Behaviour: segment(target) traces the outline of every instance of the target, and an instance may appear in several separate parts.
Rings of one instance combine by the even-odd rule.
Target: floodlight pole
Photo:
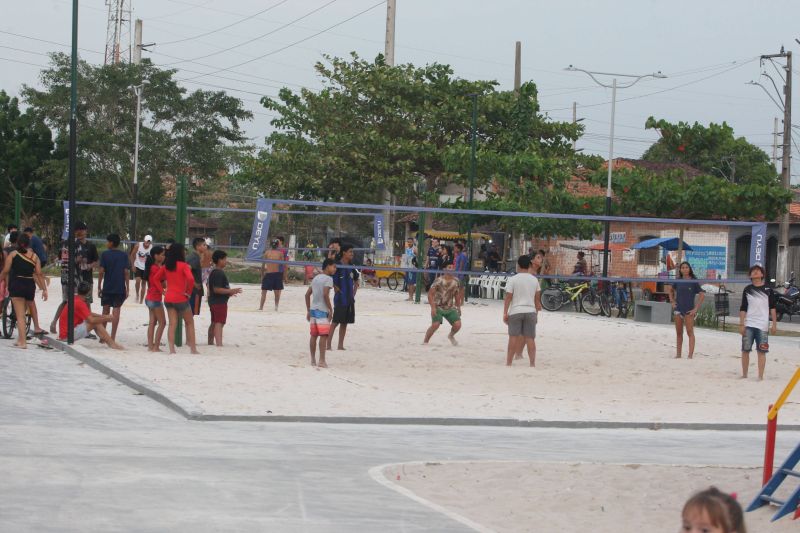
[[[641,80],[648,77],[659,78],[667,78],[660,71],[656,73],[641,75],[633,75],[591,71],[584,70],[571,65],[564,70],[582,72],[589,76],[594,82],[603,87],[612,89],[609,154],[608,163],[607,185],[605,203],[605,217],[611,217],[612,195],[613,153],[615,129],[615,116],[616,96],[617,88],[627,88],[631,87]],[[608,277],[608,270],[610,238],[610,220],[606,219],[604,222],[604,238],[603,261],[602,278]],[[610,86],[606,83],[601,82],[596,76],[611,76],[613,79]],[[618,86],[617,77],[632,78],[632,81],[626,84]]]
[[[473,211],[474,190],[476,175],[476,158],[477,136],[478,94],[471,94],[472,104],[471,146],[471,156],[469,186],[469,209]],[[474,248],[472,236],[473,222],[473,216],[471,212],[468,216],[468,225],[467,242],[469,249],[469,261],[468,270],[472,270]],[[465,290],[465,300],[469,298]]]
[[[68,253],[67,307],[67,340],[68,344],[74,344],[75,282],[75,240],[74,236],[76,197],[76,170],[77,148],[77,77],[78,55],[78,0],[72,0],[72,32],[71,55],[71,96],[70,103],[68,185],[69,223],[67,239]]]

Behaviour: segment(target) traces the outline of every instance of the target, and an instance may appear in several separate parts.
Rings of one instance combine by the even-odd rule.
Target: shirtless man
[[[275,292],[275,311],[278,311],[279,304],[281,293],[284,288],[283,277],[283,273],[280,268],[281,265],[277,263],[262,263],[261,271],[262,277],[262,288],[260,305],[259,310],[263,310],[264,305],[266,301],[267,292],[271,290]],[[276,239],[271,241],[270,248],[264,255],[264,259],[278,261],[284,260],[284,252],[279,249],[280,242]]]

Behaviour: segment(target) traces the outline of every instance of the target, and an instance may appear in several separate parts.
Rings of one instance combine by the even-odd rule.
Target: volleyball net
[[[430,260],[439,254],[430,250],[437,243],[446,259],[453,260],[455,244],[460,243],[470,260],[455,274],[477,276],[506,275],[514,271],[517,257],[542,250],[545,254],[543,278],[570,279],[578,275],[609,281],[657,283],[675,278],[676,268],[683,261],[689,262],[698,279],[711,283],[748,283],[748,270],[753,263],[764,266],[769,277],[775,266],[775,239],[764,222],[683,219],[496,211],[261,198],[232,208],[228,202],[215,206],[188,207],[187,243],[200,236],[247,264],[280,263],[290,267],[317,267],[326,255],[328,245],[334,238],[356,250],[353,263],[358,269],[369,265],[381,271],[430,275],[440,271],[441,260]],[[88,224],[93,238],[102,243],[107,233],[118,233],[135,243],[148,233],[157,244],[175,238],[176,206],[78,202],[76,219]],[[272,259],[265,257],[279,236],[283,239],[280,248],[287,251],[286,259]],[[127,231],[130,212],[135,207],[137,214],[136,236]],[[606,219],[610,225],[608,250],[605,246],[604,231]],[[608,254],[607,276],[602,276],[604,255]],[[65,203],[65,229],[70,221]]]

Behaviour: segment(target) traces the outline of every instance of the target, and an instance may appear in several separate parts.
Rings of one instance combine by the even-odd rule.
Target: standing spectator
[[[170,353],[175,355],[175,337],[178,321],[182,319],[185,323],[187,342],[193,354],[200,354],[197,350],[193,314],[190,302],[192,293],[195,288],[195,279],[190,267],[185,261],[185,247],[178,243],[173,243],[168,250],[165,259],[165,267],[159,270],[154,279],[155,282],[162,284],[166,281],[167,287],[164,297],[164,304],[167,309],[169,319],[168,338]]]
[[[759,265],[755,265],[750,268],[749,273],[751,284],[744,288],[739,317],[739,331],[742,337],[741,350],[742,378],[746,379],[748,375],[750,353],[755,342],[758,360],[758,379],[763,380],[767,354],[769,350],[768,330],[770,319],[772,323],[771,333],[775,334],[777,330],[777,321],[774,292],[765,284],[764,275],[764,269]]]
[[[76,270],[74,284],[76,292],[79,284],[83,282],[90,286],[90,292],[83,298],[91,312],[92,296],[94,283],[93,270],[98,264],[99,256],[96,246],[87,239],[88,226],[83,222],[77,222],[74,229],[75,243],[75,264]],[[62,301],[57,309],[50,327],[51,334],[56,332],[56,325],[61,312],[68,300],[68,287],[69,253],[67,241],[62,244],[59,261],[61,270]]]
[[[310,339],[309,344],[311,360],[311,365],[327,368],[325,355],[328,347],[328,338],[331,332],[331,320],[333,313],[333,308],[331,304],[330,293],[334,286],[332,275],[336,272],[336,265],[333,259],[327,258],[323,261],[320,274],[315,276],[305,295],[305,300],[307,311],[306,319],[310,324]],[[319,347],[319,364],[317,364],[315,355],[317,343]]]
[[[427,253],[427,260],[425,268],[431,270],[436,270],[440,269],[440,241],[434,237],[431,241],[431,245]],[[434,273],[425,273],[424,278],[426,291],[429,291],[432,283],[435,277]]]
[[[17,241],[20,234],[17,230],[13,230],[7,235],[6,243],[3,248],[3,251],[6,256],[17,250]]]
[[[278,249],[282,255],[281,260],[288,261],[289,259],[288,249],[287,249],[285,244],[285,240],[283,236],[277,236],[276,238],[278,241]],[[287,264],[279,264],[279,272],[281,272],[284,284],[288,283],[288,277],[289,269]]]
[[[401,267],[408,269],[414,268],[417,266],[416,255],[417,251],[412,238],[406,239],[405,249],[401,259]],[[404,276],[404,286],[403,290],[408,292],[408,302],[413,300],[416,287],[416,278],[417,274],[412,272],[406,272]]]
[[[500,263],[502,259],[495,245],[492,245],[489,249],[487,253],[487,264],[489,272],[498,272],[500,268]]]
[[[341,247],[341,266],[338,266],[333,277],[335,295],[332,327],[327,343],[327,349],[331,351],[334,332],[339,326],[338,350],[344,350],[344,341],[348,324],[355,323],[355,296],[359,287],[359,275],[357,270],[352,267],[354,252],[351,245],[346,244]]]
[[[145,274],[145,267],[152,248],[152,235],[146,235],[143,241],[135,244],[132,248],[130,258],[130,262],[133,266],[135,279],[135,296],[139,304],[144,301],[147,289],[147,284],[148,280]]]
[[[698,311],[704,300],[705,293],[698,282],[692,283],[677,283],[668,285],[668,295],[671,303],[674,316],[677,339],[677,353],[676,358],[681,358],[682,354],[683,333],[684,325],[689,340],[688,359],[693,358],[695,346],[694,322]],[[690,280],[697,280],[690,263],[684,261],[679,265],[678,272],[679,279]],[[695,296],[700,295],[695,305]]]
[[[338,238],[334,238],[329,241],[328,250],[326,257],[332,259],[336,262],[340,261],[341,255],[341,240]]]
[[[517,273],[507,280],[505,290],[503,321],[508,325],[508,331],[509,339],[508,343],[506,365],[511,366],[515,354],[521,353],[523,346],[527,346],[528,354],[531,368],[535,366],[536,347],[535,343],[537,314],[542,308],[538,280],[530,273],[531,263],[530,258],[526,255],[521,255],[517,261]]]
[[[242,288],[231,289],[227,278],[224,272],[227,262],[227,253],[221,250],[215,250],[212,255],[212,260],[214,267],[209,276],[208,281],[208,300],[211,316],[211,323],[208,330],[208,345],[223,346],[223,329],[226,322],[228,307],[228,301],[231,296],[236,296],[242,292]]]
[[[163,304],[163,296],[164,290],[162,285],[155,280],[158,273],[163,267],[165,259],[165,249],[160,246],[152,246],[146,260],[144,272],[144,278],[147,282],[146,287],[146,295],[145,304],[149,312],[149,318],[147,338],[148,342],[148,351],[153,352],[161,352],[160,346],[163,333],[166,326],[166,317]]]
[[[284,286],[284,275],[280,268],[281,264],[272,262],[263,262],[261,268],[262,281],[261,290],[261,298],[259,310],[263,310],[268,291],[274,291],[274,295],[275,299],[274,308],[277,313],[281,296]],[[270,249],[264,254],[264,258],[268,261],[279,261],[284,260],[284,253],[279,248],[281,242],[277,239],[273,239],[270,244]]]
[[[33,251],[40,258],[40,264],[43,268],[47,263],[47,251],[45,246],[42,240],[39,236],[34,234],[34,231],[32,227],[26,227],[23,231],[30,239],[30,247]]]
[[[103,315],[108,315],[110,310],[113,318],[112,323],[111,338],[115,340],[122,306],[129,293],[129,274],[130,268],[129,257],[122,251],[118,249],[121,241],[119,234],[108,234],[107,239],[107,250],[101,255],[98,279],[98,294],[103,310]]]
[[[463,272],[469,270],[469,259],[464,250],[464,244],[460,242],[455,244],[455,259],[454,257],[455,270]],[[466,285],[469,277],[465,274],[457,274],[456,277],[459,281],[460,289],[457,304],[459,315],[463,314],[461,310],[464,301]]]
[[[204,295],[203,280],[203,258],[208,250],[208,245],[205,239],[201,237],[193,238],[192,246],[194,251],[189,257],[186,262],[190,267],[194,280],[194,288],[191,294],[190,303],[192,313],[196,316],[200,314],[202,299]]]
[[[34,299],[37,284],[42,291],[43,301],[48,299],[47,287],[44,283],[38,258],[29,247],[29,239],[27,235],[22,234],[17,237],[17,249],[6,256],[3,269],[0,273],[0,280],[7,280],[8,290],[17,320],[18,339],[14,347],[22,349],[27,349],[26,309]],[[38,318],[32,309],[34,323],[38,325]]]
[[[3,244],[3,249],[8,248],[11,243],[10,237],[13,232],[18,232],[18,226],[12,223],[7,226],[7,232],[4,237]]]

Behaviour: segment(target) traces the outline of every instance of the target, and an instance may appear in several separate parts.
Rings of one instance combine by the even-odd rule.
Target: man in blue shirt
[[[348,324],[355,323],[355,295],[359,287],[359,272],[352,267],[354,253],[352,245],[344,243],[341,247],[341,262],[333,276],[334,290],[335,291],[333,316],[331,329],[327,342],[327,349],[331,350],[333,335],[338,325],[339,329],[338,350],[344,350],[344,340]]]
[[[121,240],[118,234],[109,234],[107,238],[107,250],[103,252],[100,258],[100,264],[98,278],[98,296],[101,300],[101,304],[103,308],[103,315],[107,315],[113,307],[111,339],[116,340],[116,334],[120,316],[120,309],[129,292],[129,278],[130,264],[128,254],[118,249]]]
[[[27,227],[22,231],[29,236],[30,240],[30,247],[38,257],[40,261],[41,266],[44,267],[47,262],[47,255],[46,248],[43,242],[39,236],[35,235],[33,230],[31,227]]]

